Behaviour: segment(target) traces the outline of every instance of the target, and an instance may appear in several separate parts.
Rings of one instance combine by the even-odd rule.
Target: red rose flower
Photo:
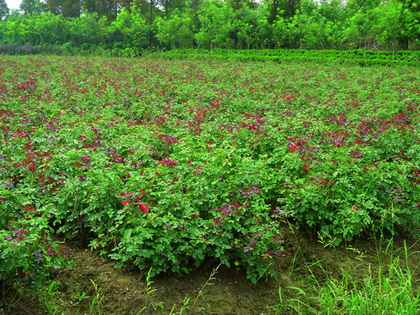
[[[34,170],[38,167],[32,165],[28,167],[30,170]]]
[[[145,213],[147,213],[148,209],[149,209],[147,205],[143,204],[139,204],[138,207]]]

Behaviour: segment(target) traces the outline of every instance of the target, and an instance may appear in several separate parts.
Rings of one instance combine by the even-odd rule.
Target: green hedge
[[[268,61],[281,63],[284,62],[302,62],[325,63],[356,65],[366,66],[373,65],[393,65],[416,66],[420,66],[420,51],[386,51],[352,50],[343,51],[335,50],[294,50],[284,49],[262,50],[241,50],[219,49],[210,50],[190,49],[183,49],[179,50],[174,50],[163,52],[155,52],[148,54],[148,56],[169,59],[181,59],[185,58],[223,60],[252,61]]]

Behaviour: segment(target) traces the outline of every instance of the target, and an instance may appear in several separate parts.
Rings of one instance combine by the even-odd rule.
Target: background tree
[[[183,10],[175,9],[169,18],[160,18],[160,17],[155,20],[155,24],[157,27],[157,32],[156,36],[160,44],[167,48],[171,49],[184,48],[190,48],[195,46],[194,31],[194,23],[190,14],[186,9]]]
[[[6,18],[9,13],[9,9],[5,1],[6,0],[0,0],[0,20],[2,20]]]
[[[267,8],[269,8],[269,11],[270,13],[268,17],[268,22],[271,24],[273,24],[277,19],[279,11],[280,0],[265,0],[264,3]]]
[[[47,0],[47,2],[54,2],[60,1],[60,7],[67,12],[65,16],[70,16],[74,15],[79,14],[83,11],[87,11],[89,13],[97,13],[99,18],[104,16],[111,20],[115,19],[118,13],[125,4],[126,3],[121,1],[115,0]],[[129,5],[127,3],[127,8]]]
[[[17,12],[8,15],[6,20],[7,6],[4,0],[0,0],[0,43],[20,43],[43,44],[52,43],[60,45],[89,48],[109,48],[137,50],[150,47],[173,48],[186,48],[190,47],[251,49],[276,48],[334,49],[420,49],[420,6],[417,0],[268,0],[263,1],[251,0],[23,0],[21,7],[24,14]],[[38,32],[49,32],[46,38],[34,33],[35,28]],[[51,12],[47,15],[41,12]]]
[[[224,2],[217,0],[204,2],[198,11],[199,29],[198,33],[195,36],[199,47],[208,49],[217,48],[226,48],[231,47],[231,41],[228,36],[230,34],[232,26],[232,22],[234,15],[233,9]]]
[[[289,18],[293,17],[296,13],[296,11],[300,9],[301,5],[301,0],[279,0],[278,7],[279,8],[281,12],[280,15],[285,18]]]
[[[97,13],[89,13],[86,11],[85,13],[81,14],[79,18],[75,19],[67,19],[69,34],[67,45],[71,47],[93,48],[97,47],[106,48],[110,48],[113,46],[111,44],[112,28],[110,27],[106,17],[99,18]]]
[[[181,1],[173,0],[157,0],[157,5],[161,6],[166,17],[168,17],[171,9],[174,9],[177,5],[181,3]]]
[[[346,19],[347,18],[346,13],[346,9],[345,5],[342,0],[321,0],[317,9],[320,15],[326,18],[330,21],[335,22],[340,22]]]
[[[123,8],[118,15],[115,21],[112,22],[112,27],[121,35],[120,37],[121,41],[116,43],[116,48],[126,48],[138,49],[147,48],[150,44],[150,40],[151,26],[147,22],[135,5],[134,5],[128,10]]]
[[[203,3],[206,0],[186,0],[186,3],[188,4],[188,8],[189,6],[193,11],[197,11]]]
[[[96,1],[94,0],[83,0],[83,4],[82,6],[84,11],[87,11],[89,13],[96,13]],[[47,2],[50,1],[58,1],[56,0],[47,0]]]
[[[82,5],[81,1],[79,0],[64,0],[62,4],[62,9],[61,14],[65,17],[79,17],[81,13]]]
[[[43,12],[44,10],[43,4],[39,1],[41,0],[23,0],[21,4],[20,3],[20,8],[23,12],[25,14],[39,14]]]
[[[47,11],[57,15],[62,13],[62,8],[63,0],[46,0],[45,6],[46,6]]]
[[[156,0],[149,0],[149,13],[150,11],[149,19],[149,23],[152,24],[154,19],[154,13],[153,15],[155,4],[156,4]]]
[[[253,0],[227,0],[228,5],[235,11],[236,11],[244,7],[255,9],[258,7],[258,3]]]
[[[420,3],[416,0],[396,0],[402,4],[400,11],[401,12],[399,20],[399,24],[401,25],[401,36],[398,37],[399,49],[408,49],[409,45],[409,40],[420,44]]]
[[[258,48],[261,37],[260,39],[259,25],[262,24],[265,17],[262,15],[263,11],[253,8],[254,3],[242,2],[235,11],[235,17],[232,26],[232,31],[233,35],[231,35],[234,41],[234,47],[242,49]]]
[[[109,20],[114,20],[116,17],[118,13],[118,7],[117,3],[112,0],[95,0],[94,3],[95,7],[95,11],[98,15],[100,17],[106,16]]]

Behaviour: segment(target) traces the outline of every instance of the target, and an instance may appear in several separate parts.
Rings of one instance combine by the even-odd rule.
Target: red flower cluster
[[[137,204],[137,207],[145,213],[147,213],[149,209],[149,208],[146,204],[142,203],[141,203],[144,199],[146,195],[146,191],[144,189],[138,188],[142,193],[142,196],[138,196],[137,194],[130,192],[121,192],[120,194],[120,198],[128,199],[129,200],[125,200],[121,203],[125,206],[127,206],[131,204]],[[152,204],[151,200],[146,201],[150,204]],[[136,213],[136,211],[132,211],[132,213]]]
[[[177,138],[170,135],[164,134],[160,134],[157,138],[164,139],[163,143],[167,145],[174,144],[179,142]]]
[[[158,160],[158,164],[166,165],[172,167],[177,165],[178,163],[178,161],[174,160],[163,159],[159,161]]]

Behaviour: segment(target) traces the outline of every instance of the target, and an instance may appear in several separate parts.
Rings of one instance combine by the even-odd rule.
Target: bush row
[[[338,50],[295,50],[285,49],[263,50],[229,50],[220,49],[208,50],[186,49],[161,52],[155,52],[150,55],[167,59],[189,58],[200,59],[254,61],[291,62],[302,62],[331,63],[355,65],[397,65],[416,66],[420,65],[420,51],[368,51],[359,49],[355,50],[342,51]]]

